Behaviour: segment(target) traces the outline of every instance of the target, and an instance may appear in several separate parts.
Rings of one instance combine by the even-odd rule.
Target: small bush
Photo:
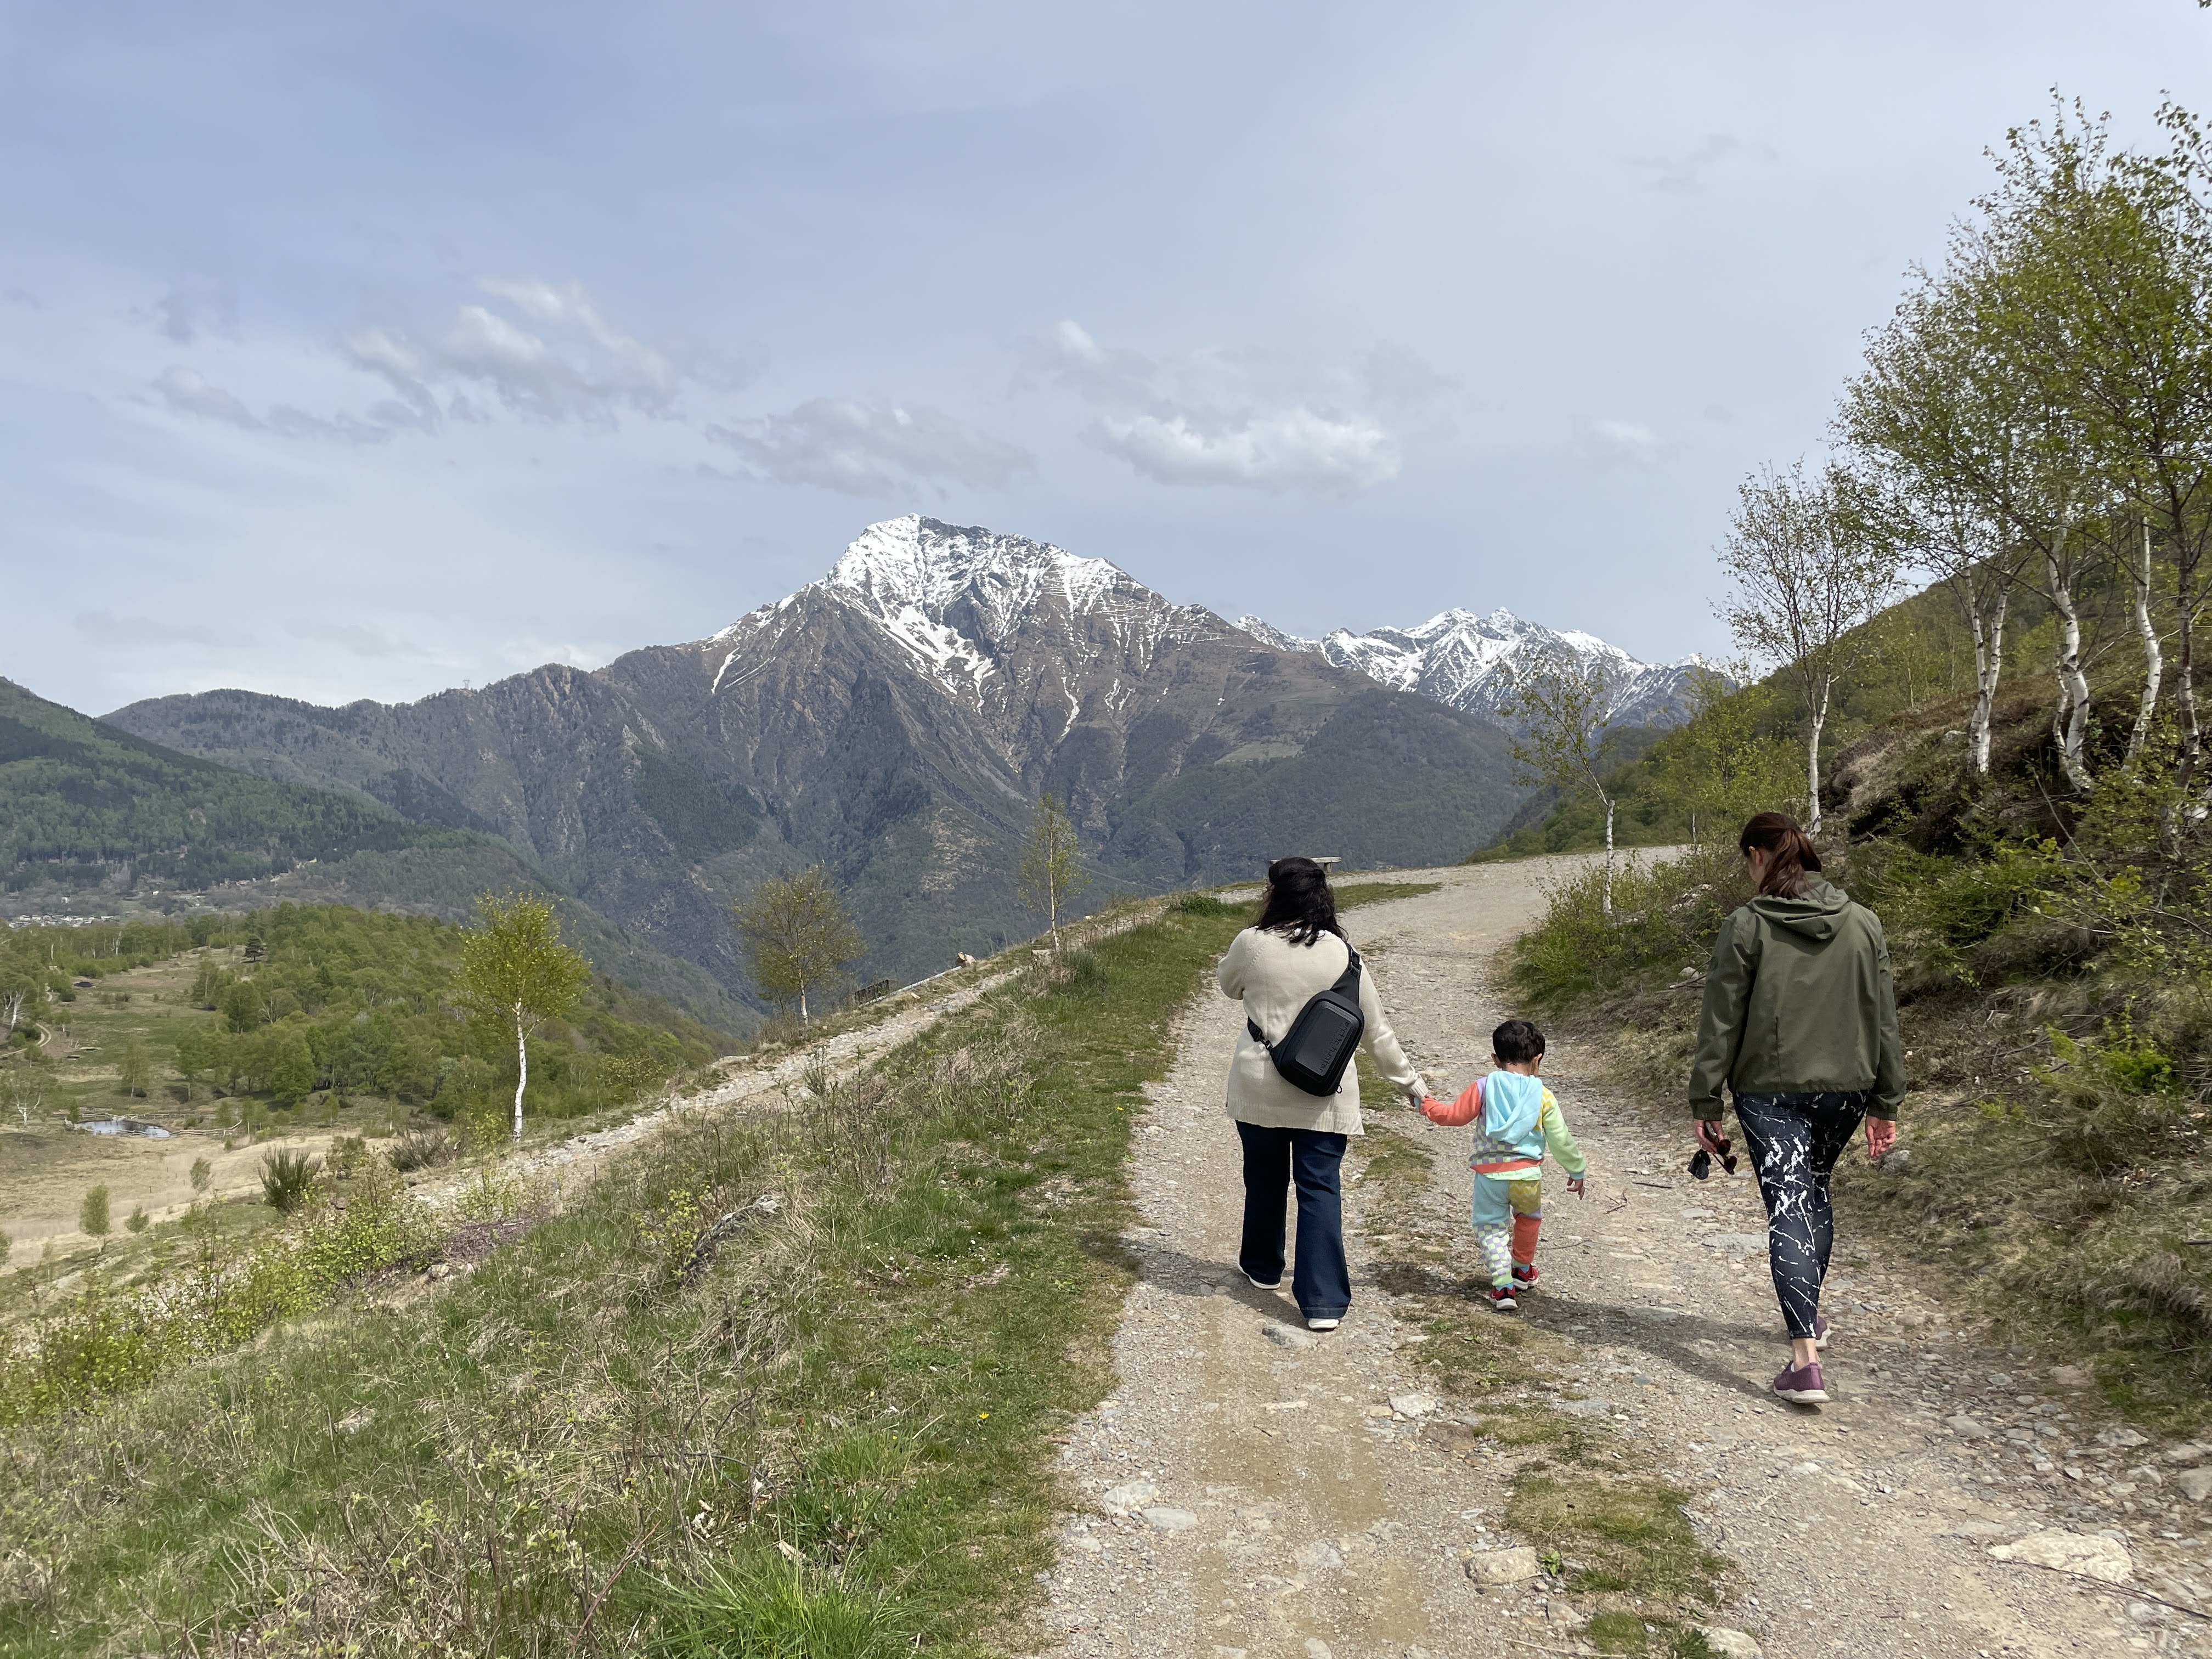
[[[135,1207],[125,1224],[126,1231],[134,1235],[143,1233],[150,1224],[150,1220],[143,1206]]]
[[[443,1162],[453,1155],[453,1146],[442,1129],[416,1128],[403,1133],[386,1154],[393,1170],[403,1173],[428,1168]]]
[[[329,1148],[325,1160],[326,1172],[331,1179],[349,1180],[360,1174],[371,1158],[365,1136],[337,1136]]]
[[[102,1184],[88,1189],[81,1203],[79,1217],[81,1231],[97,1239],[107,1236],[112,1227],[109,1188]]]
[[[311,1194],[320,1166],[319,1161],[297,1151],[277,1151],[264,1158],[261,1178],[266,1202],[281,1213],[289,1215],[303,1206]]]

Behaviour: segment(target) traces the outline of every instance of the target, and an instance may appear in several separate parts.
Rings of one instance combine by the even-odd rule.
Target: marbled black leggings
[[[1833,1224],[1830,1180],[1834,1165],[1857,1131],[1873,1097],[1870,1091],[1735,1097],[1735,1106],[1768,1217],[1769,1261],[1779,1306],[1792,1339],[1814,1337],[1820,1291],[1832,1247]]]

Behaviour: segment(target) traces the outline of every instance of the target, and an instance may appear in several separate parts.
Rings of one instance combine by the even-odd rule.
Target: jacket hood
[[[1802,896],[1795,897],[1761,896],[1752,900],[1748,908],[1767,922],[1811,940],[1824,943],[1837,936],[1842,914],[1851,902],[1847,895],[1817,875],[1808,876]]]

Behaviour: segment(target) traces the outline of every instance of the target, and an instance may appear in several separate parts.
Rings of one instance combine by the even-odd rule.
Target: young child
[[[1490,1298],[1496,1310],[1510,1313],[1517,1308],[1516,1294],[1533,1289],[1540,1276],[1533,1261],[1540,1225],[1540,1164],[1547,1149],[1568,1172],[1568,1191],[1583,1196],[1588,1164],[1565,1123],[1555,1097],[1538,1079],[1546,1044],[1542,1033],[1528,1019],[1506,1020],[1493,1032],[1493,1072],[1472,1085],[1450,1105],[1430,1097],[1420,1107],[1428,1119],[1447,1127],[1474,1123],[1473,1229],[1492,1279]]]

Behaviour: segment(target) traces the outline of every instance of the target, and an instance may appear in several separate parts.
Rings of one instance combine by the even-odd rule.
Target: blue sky
[[[862,524],[908,510],[1037,537],[1115,562],[1167,594],[1304,631],[1413,622],[1455,604],[1593,630],[1650,659],[1718,647],[1711,554],[1742,474],[1814,449],[1859,342],[1990,175],[1983,150],[2063,89],[2142,135],[2162,89],[2205,110],[2212,16],[2189,0],[1814,7],[1443,4],[738,5],[9,3],[0,25],[0,570],[9,599],[0,672],[94,713],[163,692],[238,684],[327,701],[410,698],[557,659],[594,665],[636,645],[697,638],[823,572]]]

